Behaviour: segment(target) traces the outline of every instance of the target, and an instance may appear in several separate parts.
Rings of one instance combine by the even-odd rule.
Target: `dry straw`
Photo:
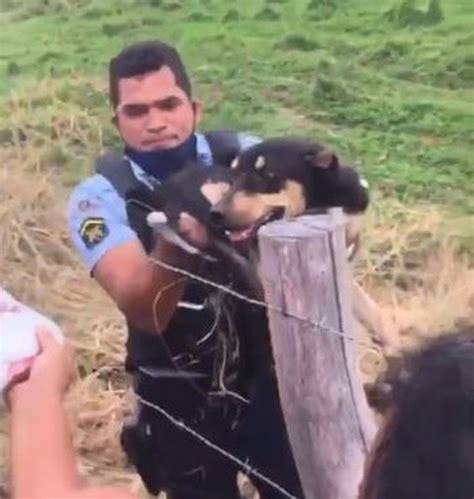
[[[56,320],[77,348],[80,379],[67,398],[75,434],[76,444],[82,456],[81,464],[85,473],[102,483],[125,482],[139,484],[138,479],[131,470],[125,468],[125,459],[120,449],[118,436],[126,410],[123,400],[128,385],[123,370],[125,332],[121,317],[110,300],[88,275],[71,246],[66,223],[66,192],[57,175],[39,172],[19,161],[24,151],[5,148],[0,151],[0,284],[15,296]],[[0,467],[5,464],[5,455],[0,460]],[[5,449],[5,434],[0,446]]]

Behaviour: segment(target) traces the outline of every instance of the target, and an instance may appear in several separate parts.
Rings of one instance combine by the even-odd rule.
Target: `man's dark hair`
[[[119,104],[119,92],[118,85],[119,79],[132,77],[144,74],[148,72],[160,70],[164,66],[169,66],[175,77],[176,83],[186,94],[190,99],[192,93],[191,84],[185,68],[178,51],[172,46],[158,40],[137,43],[129,46],[124,49],[115,57],[111,59],[109,66],[109,94],[111,103],[114,108]]]

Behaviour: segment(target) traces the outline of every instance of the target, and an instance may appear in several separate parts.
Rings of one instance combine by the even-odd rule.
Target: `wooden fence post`
[[[267,302],[291,314],[306,318],[319,326],[289,317],[270,309],[268,313],[281,402],[290,441],[302,483],[306,499],[356,499],[362,478],[364,463],[375,432],[375,426],[357,375],[355,358],[356,346],[353,340],[354,334],[350,295],[350,272],[346,257],[344,219],[341,209],[332,209],[327,215],[303,216],[291,221],[278,221],[264,226],[259,232],[262,277]]]

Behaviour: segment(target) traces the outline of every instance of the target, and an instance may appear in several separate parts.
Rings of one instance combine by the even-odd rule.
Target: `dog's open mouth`
[[[279,207],[272,210],[267,214],[257,220],[251,224],[245,227],[241,227],[237,229],[227,230],[226,233],[230,240],[235,244],[244,243],[251,240],[255,238],[260,227],[270,222],[282,217],[284,209]]]

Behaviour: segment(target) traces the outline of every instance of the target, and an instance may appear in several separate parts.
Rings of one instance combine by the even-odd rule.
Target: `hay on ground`
[[[127,466],[119,444],[118,434],[127,409],[125,401],[127,385],[123,370],[125,330],[122,318],[111,301],[89,276],[71,245],[65,219],[67,192],[57,174],[35,170],[34,156],[37,151],[26,144],[0,148],[0,284],[15,296],[56,320],[76,347],[80,373],[80,379],[70,394],[68,401],[74,423],[76,444],[80,452],[82,470],[97,483],[129,483],[137,490],[141,487],[137,475]],[[376,299],[394,315],[401,329],[405,345],[410,346],[428,336],[447,330],[462,322],[474,322],[474,270],[469,249],[469,231],[459,222],[459,226],[435,209],[409,208],[394,202],[375,202],[367,218],[362,250],[355,269],[356,278]],[[361,370],[366,379],[373,378],[383,366],[383,356],[375,345],[372,349],[363,348],[361,352]],[[0,466],[6,462],[2,456]]]

